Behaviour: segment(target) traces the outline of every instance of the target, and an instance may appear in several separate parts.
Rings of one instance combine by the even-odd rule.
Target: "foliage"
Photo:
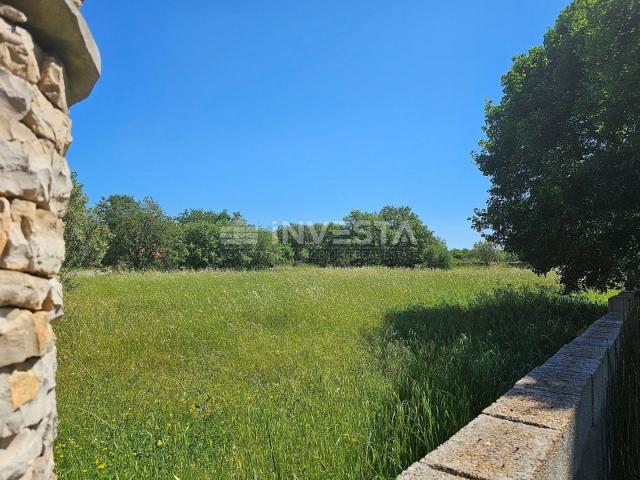
[[[94,209],[87,208],[88,198],[83,189],[83,184],[78,180],[76,172],[72,172],[73,187],[67,212],[64,217],[65,230],[64,235],[66,247],[66,255],[64,265],[64,270],[84,268],[88,269],[100,266],[109,246],[112,236],[107,226],[100,222]]]
[[[271,232],[249,225],[243,217],[238,213],[231,215],[225,210],[219,213],[213,211],[197,210],[188,210],[179,215],[176,219],[181,229],[187,253],[184,264],[186,267],[194,269],[213,268],[246,269],[253,268],[267,268],[286,263],[290,260],[289,249],[275,241]]]
[[[424,225],[419,217],[408,207],[395,207],[387,206],[378,212],[363,212],[355,209],[343,219],[343,223],[334,223],[309,225],[299,224],[280,227],[278,231],[278,240],[291,248],[295,261],[324,266],[365,266],[382,265],[392,267],[411,267],[422,266],[432,268],[450,268],[450,257],[443,240],[438,238]]]
[[[185,255],[185,251],[178,227],[173,220],[165,215],[158,203],[148,197],[139,202],[129,195],[111,195],[100,201],[96,207],[98,217],[109,229],[113,236],[104,259],[104,264],[109,266],[139,269],[159,268],[163,269],[174,268],[180,264]]]
[[[79,287],[66,296],[67,318],[57,328],[59,354],[58,393],[61,424],[56,449],[56,467],[60,480],[104,478],[235,479],[251,478],[377,480],[390,479],[475,416],[532,367],[538,365],[600,315],[605,307],[601,301],[592,302],[585,296],[563,297],[552,278],[541,278],[523,269],[492,267],[445,270],[368,268],[358,269],[281,268],[274,270],[111,274],[79,277]]]
[[[502,79],[504,96],[498,105],[489,103],[486,110],[485,138],[475,158],[479,167],[491,180],[490,198],[485,209],[476,212],[474,224],[491,241],[518,255],[541,274],[557,268],[567,289],[613,287],[625,281],[629,287],[637,285],[640,262],[640,90],[637,85],[640,74],[640,3],[636,0],[575,0],[561,15],[545,37],[543,45],[515,58],[512,68]]]
[[[485,265],[489,265],[494,262],[498,261],[498,250],[492,243],[485,241],[475,243],[472,250],[472,255]]]

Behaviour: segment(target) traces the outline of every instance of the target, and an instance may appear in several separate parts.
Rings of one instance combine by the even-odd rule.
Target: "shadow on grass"
[[[500,289],[479,295],[466,304],[416,305],[406,309],[388,312],[383,327],[370,334],[370,341],[377,354],[381,370],[392,386],[385,405],[376,415],[369,451],[370,478],[391,478],[446,440],[507,390],[520,378],[534,367],[542,363],[563,345],[569,342],[606,311],[606,305],[596,303],[585,295],[562,295],[554,287]]]
[[[616,380],[615,394],[613,398],[613,426],[612,471],[608,477],[612,480],[634,480],[640,478],[640,312],[637,306],[633,317],[626,322],[626,331],[623,337],[622,352],[619,374]]]

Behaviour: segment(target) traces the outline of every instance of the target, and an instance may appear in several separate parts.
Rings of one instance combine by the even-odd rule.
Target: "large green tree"
[[[65,269],[93,268],[100,266],[108,248],[112,236],[107,226],[99,221],[94,209],[88,207],[88,198],[83,189],[83,184],[78,180],[76,172],[72,172],[73,187],[67,212],[64,217],[65,230],[64,235],[66,247],[66,255],[64,265]]]
[[[100,201],[96,207],[97,215],[103,223],[107,225],[113,236],[104,259],[104,264],[110,266],[138,269],[159,268],[172,268],[180,265],[186,253],[182,240],[181,233],[176,224],[171,218],[165,215],[159,204],[149,197],[139,201],[128,195],[111,195]]]
[[[473,224],[491,241],[515,253],[540,273],[557,269],[567,289],[591,287],[606,288],[626,282],[628,286],[637,286],[640,258],[640,0],[576,0],[559,15],[555,26],[545,36],[543,45],[515,58],[512,68],[502,79],[504,94],[499,104],[489,103],[486,111],[485,138],[475,159],[480,169],[492,182],[486,209],[476,211]]]

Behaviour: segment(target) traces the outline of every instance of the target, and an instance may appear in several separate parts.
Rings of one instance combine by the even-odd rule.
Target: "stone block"
[[[50,187],[52,179],[53,148],[44,141],[38,139],[31,130],[19,122],[0,117],[0,156],[3,160],[0,164],[0,196],[15,197],[32,201],[44,206],[48,206],[50,199]]]
[[[41,346],[36,331],[36,323],[33,313],[27,310],[14,309],[10,308],[0,308],[0,368],[10,365],[23,362],[29,358],[41,355]],[[42,326],[38,323],[38,328],[42,331]],[[38,322],[42,321],[40,315]],[[43,335],[47,334],[43,330]]]
[[[53,449],[47,449],[43,455],[35,460],[32,467],[33,471],[32,480],[49,480],[54,478],[54,464]]]
[[[6,270],[0,270],[0,307],[16,307],[35,311],[41,310],[45,301],[50,294],[51,286],[48,279],[32,276],[25,273]]]
[[[3,160],[0,164],[0,196],[23,199],[35,202],[41,208],[52,211],[60,217],[64,216],[69,201],[72,188],[71,173],[66,159],[56,151],[54,145],[47,140],[38,139],[30,129],[21,123],[0,117],[0,156]]]
[[[10,205],[9,201],[6,198],[0,197],[0,255],[2,255],[8,241],[8,229],[11,224]]]
[[[537,388],[555,392],[560,394],[577,396],[589,394],[592,384],[592,377],[598,367],[597,361],[586,359],[583,361],[575,362],[570,359],[569,361],[563,356],[557,354],[546,363],[541,366],[537,367],[516,383],[516,386],[531,388]]]
[[[40,72],[38,62],[36,56],[36,47],[31,36],[27,30],[21,27],[7,22],[4,18],[0,17],[0,64],[16,75],[23,78],[31,83],[36,84],[40,78]]]
[[[0,2],[0,17],[1,17],[10,22],[16,24],[22,24],[26,22],[27,18],[25,14],[18,10],[10,6]]]
[[[548,478],[565,478],[568,466],[559,464],[555,461],[557,450],[563,448],[562,434],[555,430],[526,425],[484,415],[480,415],[424,459],[425,463],[435,469],[448,472],[468,478],[499,480],[542,480]],[[556,477],[548,477],[549,468],[554,469]]]
[[[40,66],[41,73],[41,77],[38,85],[41,91],[53,105],[65,113],[67,113],[68,109],[64,68],[63,64],[55,58],[50,56],[46,56]]]
[[[71,134],[71,121],[66,114],[54,106],[40,90],[37,86],[33,86],[33,92],[31,108],[22,121],[26,125],[39,137],[47,139],[54,143],[56,149],[60,154],[65,155],[72,141]]]
[[[64,260],[65,250],[62,221],[56,213],[47,210],[37,209],[35,203],[17,199],[12,201],[11,212],[12,221],[8,230],[8,241],[6,247],[0,256],[0,268],[22,271],[49,276],[53,276],[58,273]]]
[[[461,477],[444,472],[435,470],[422,461],[420,461],[415,463],[397,477],[397,480],[465,480]]]
[[[63,217],[67,210],[71,195],[72,187],[71,173],[66,159],[54,150],[52,153],[52,173],[50,189],[50,197],[49,202],[44,206],[48,209],[56,213],[59,217]]]
[[[37,397],[41,387],[41,379],[32,371],[14,371],[9,378],[9,387],[13,409],[18,409],[24,404],[33,400]]]
[[[26,403],[14,411],[3,416],[0,420],[0,438],[7,438],[17,434],[22,428],[36,426],[43,418],[50,418],[56,414],[56,402],[55,389],[47,392],[42,389],[34,399]]]
[[[24,415],[31,403],[49,394],[55,387],[55,374],[57,367],[57,361],[55,355],[55,347],[42,357],[30,359],[22,363],[0,369],[0,422],[21,409]]]
[[[559,450],[565,452],[564,463],[576,465],[575,458],[580,456],[585,447],[592,427],[593,413],[591,399],[591,395],[583,395],[579,396],[565,395],[552,391],[541,389],[533,389],[522,387],[515,387],[482,412],[484,413],[499,418],[530,425],[556,430],[562,434],[564,446]]]
[[[0,445],[0,474],[2,479],[18,479],[26,474],[32,466],[33,462],[43,453],[43,440],[49,420],[45,419],[35,428],[24,428],[5,445]]]
[[[64,314],[63,299],[63,287],[58,278],[55,277],[49,280],[51,288],[49,295],[42,308],[48,312],[48,318],[49,322],[54,324],[60,320]]]
[[[31,106],[33,91],[31,84],[27,81],[17,76],[4,67],[0,66],[0,115],[9,120],[19,121],[23,118],[29,110]]]

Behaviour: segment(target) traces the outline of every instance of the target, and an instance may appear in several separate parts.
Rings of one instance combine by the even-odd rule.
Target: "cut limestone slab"
[[[397,480],[465,480],[461,477],[437,470],[432,468],[422,461],[420,461],[415,463],[397,477]]]
[[[435,469],[450,472],[466,478],[473,478],[497,480],[540,480],[548,478],[548,469],[553,468],[558,478],[565,478],[567,466],[557,465],[551,458],[556,456],[555,451],[564,447],[561,433],[555,430],[526,425],[484,415],[480,415],[445,443],[425,458],[423,462]]]
[[[47,47],[48,51],[55,52],[66,67],[68,81],[69,105],[75,104],[88,96],[91,92],[100,75],[101,65],[100,55],[94,39],[78,7],[73,0],[5,0],[5,3],[14,7],[27,15],[30,32],[37,43]]]

